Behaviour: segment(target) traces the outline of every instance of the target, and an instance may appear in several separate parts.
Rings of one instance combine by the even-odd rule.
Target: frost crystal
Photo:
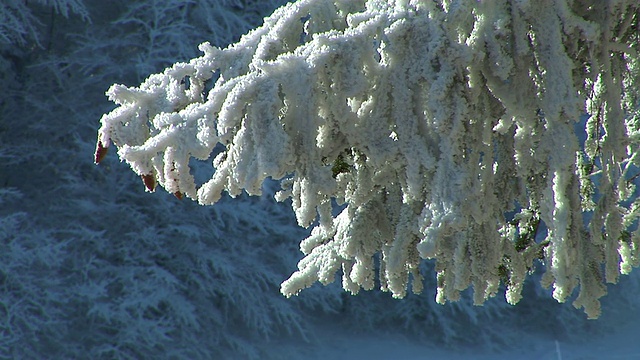
[[[243,191],[256,196],[266,178],[284,179],[277,199],[291,199],[300,226],[315,226],[300,246],[306,257],[299,262],[298,269],[280,288],[288,297],[318,281],[326,285],[341,270],[343,287],[353,293],[372,288],[377,274],[381,287],[399,298],[405,296],[411,277],[414,293],[422,290],[422,278],[418,270],[421,259],[436,259],[437,301],[458,300],[461,291],[473,285],[477,305],[497,293],[501,282],[507,285],[507,301],[517,303],[527,273],[540,258],[546,266],[545,284],[553,286],[553,296],[562,303],[579,285],[580,293],[574,303],[592,317],[599,316],[599,298],[606,293],[604,282],[616,282],[619,274],[639,265],[637,224],[638,200],[632,183],[638,173],[639,94],[638,35],[640,6],[633,0],[598,3],[594,1],[455,1],[305,0],[284,6],[235,44],[222,50],[202,43],[203,56],[151,76],[138,88],[113,85],[107,94],[119,107],[103,117],[98,136],[99,150],[115,144],[119,156],[141,177],[149,190],[153,179],[170,193],[184,195],[203,204],[215,204],[224,190],[234,197]],[[214,174],[205,184],[196,184],[190,172],[190,158],[206,160],[214,153]],[[336,217],[332,216],[332,198],[346,205]],[[586,140],[576,133],[576,124],[585,126]],[[579,121],[588,112],[586,124]]]

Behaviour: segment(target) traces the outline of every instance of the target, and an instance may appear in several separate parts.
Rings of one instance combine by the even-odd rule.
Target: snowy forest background
[[[462,354],[473,349],[486,353],[523,353],[529,358],[558,358],[561,344],[578,347],[602,338],[623,338],[640,317],[640,278],[637,273],[622,279],[603,300],[603,315],[597,320],[588,320],[582,311],[556,301],[534,280],[525,287],[523,300],[513,308],[499,296],[476,308],[468,295],[459,302],[442,306],[435,303],[432,264],[424,263],[425,293],[397,301],[379,290],[349,296],[338,285],[325,287],[316,286],[289,300],[280,295],[279,284],[293,272],[301,255],[297,243],[307,232],[297,226],[290,205],[273,201],[274,184],[265,184],[265,195],[259,198],[224,199],[214,207],[201,207],[191,201],[180,201],[165,192],[145,193],[141,180],[111,153],[98,168],[93,163],[96,130],[101,115],[114,107],[103,94],[112,83],[135,85],[172,63],[196,57],[198,44],[205,41],[223,47],[256,26],[284,0],[136,0],[63,0],[41,1],[5,0],[0,5],[0,157],[0,358],[173,359],[259,359],[357,358],[380,341],[392,347],[387,354],[396,354],[411,344],[443,354]]]

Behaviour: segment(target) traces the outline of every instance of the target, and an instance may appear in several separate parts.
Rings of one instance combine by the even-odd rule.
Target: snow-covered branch
[[[279,201],[290,197],[300,226],[315,227],[300,246],[306,257],[299,262],[297,270],[281,287],[288,297],[318,281],[329,284],[341,270],[343,287],[353,293],[375,287],[376,272],[382,288],[404,298],[410,281],[413,292],[421,292],[420,259],[436,259],[438,286],[437,301],[458,300],[461,291],[473,285],[476,304],[498,293],[500,282],[506,284],[507,302],[518,303],[524,280],[538,258],[546,264],[545,284],[553,286],[555,299],[562,302],[579,286],[581,291],[574,303],[593,317],[599,316],[599,298],[606,293],[604,282],[613,282],[640,264],[640,235],[635,231],[640,204],[631,179],[640,171],[637,153],[640,139],[638,36],[640,8],[635,0],[622,0],[597,6],[591,1],[404,1],[302,0],[279,9],[260,26],[226,49],[200,44],[204,55],[149,77],[140,87],[112,86],[107,95],[119,106],[101,119],[96,157],[98,163],[112,143],[152,192],[156,183],[179,197],[186,196],[204,204],[214,204],[225,190],[233,197],[244,191],[257,196],[265,178],[283,179]],[[214,173],[209,181],[198,185],[190,172],[191,158],[206,160],[215,152]],[[575,126],[583,124],[587,135],[584,147]],[[332,199],[346,206],[334,217]],[[588,112],[586,124],[579,120]]]

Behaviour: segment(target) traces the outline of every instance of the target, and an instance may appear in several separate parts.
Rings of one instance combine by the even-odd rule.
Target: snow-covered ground
[[[610,332],[599,336],[589,336],[576,341],[564,341],[521,333],[521,340],[501,350],[492,350],[463,347],[439,347],[433,344],[422,344],[416,341],[411,341],[401,335],[385,335],[357,336],[342,333],[335,329],[329,334],[325,334],[322,348],[313,350],[308,353],[290,354],[292,359],[379,360],[462,360],[470,359],[487,360],[507,360],[511,359],[534,360],[627,360],[640,359],[640,329],[639,318],[634,318],[631,323],[614,329]],[[520,332],[515,327],[513,332]]]

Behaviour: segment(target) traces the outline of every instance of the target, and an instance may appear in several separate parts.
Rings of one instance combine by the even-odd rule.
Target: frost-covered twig
[[[373,288],[377,268],[381,287],[402,298],[412,277],[414,293],[422,290],[422,278],[418,270],[421,259],[437,259],[438,302],[458,299],[461,291],[473,285],[477,305],[497,293],[501,279],[507,283],[507,302],[517,303],[525,278],[535,259],[543,258],[547,268],[544,282],[554,287],[553,297],[562,302],[580,285],[580,294],[573,305],[584,307],[590,318],[599,316],[599,298],[607,292],[603,281],[613,282],[639,263],[640,237],[635,231],[623,236],[637,219],[638,200],[628,190],[619,165],[625,160],[637,166],[638,133],[638,4],[630,0],[595,6],[590,0],[577,3],[569,1],[402,1],[302,0],[279,9],[260,26],[226,49],[200,44],[204,55],[149,77],[139,88],[113,85],[107,95],[119,106],[101,119],[97,156],[115,143],[121,160],[128,162],[152,192],[151,179],[171,193],[211,205],[220,199],[221,192],[259,194],[265,178],[284,179],[278,199],[291,197],[299,225],[315,227],[300,246],[305,255],[294,274],[282,284],[282,292],[289,297],[317,281],[327,284],[341,270],[343,287],[353,293]],[[191,158],[206,160],[216,150],[213,178],[203,184],[196,184],[188,166]],[[583,153],[573,126],[586,110],[590,115]],[[537,219],[547,225],[546,237],[538,242],[527,240]],[[336,217],[332,216],[332,198],[347,205]],[[594,212],[588,227],[583,224],[583,209]]]

